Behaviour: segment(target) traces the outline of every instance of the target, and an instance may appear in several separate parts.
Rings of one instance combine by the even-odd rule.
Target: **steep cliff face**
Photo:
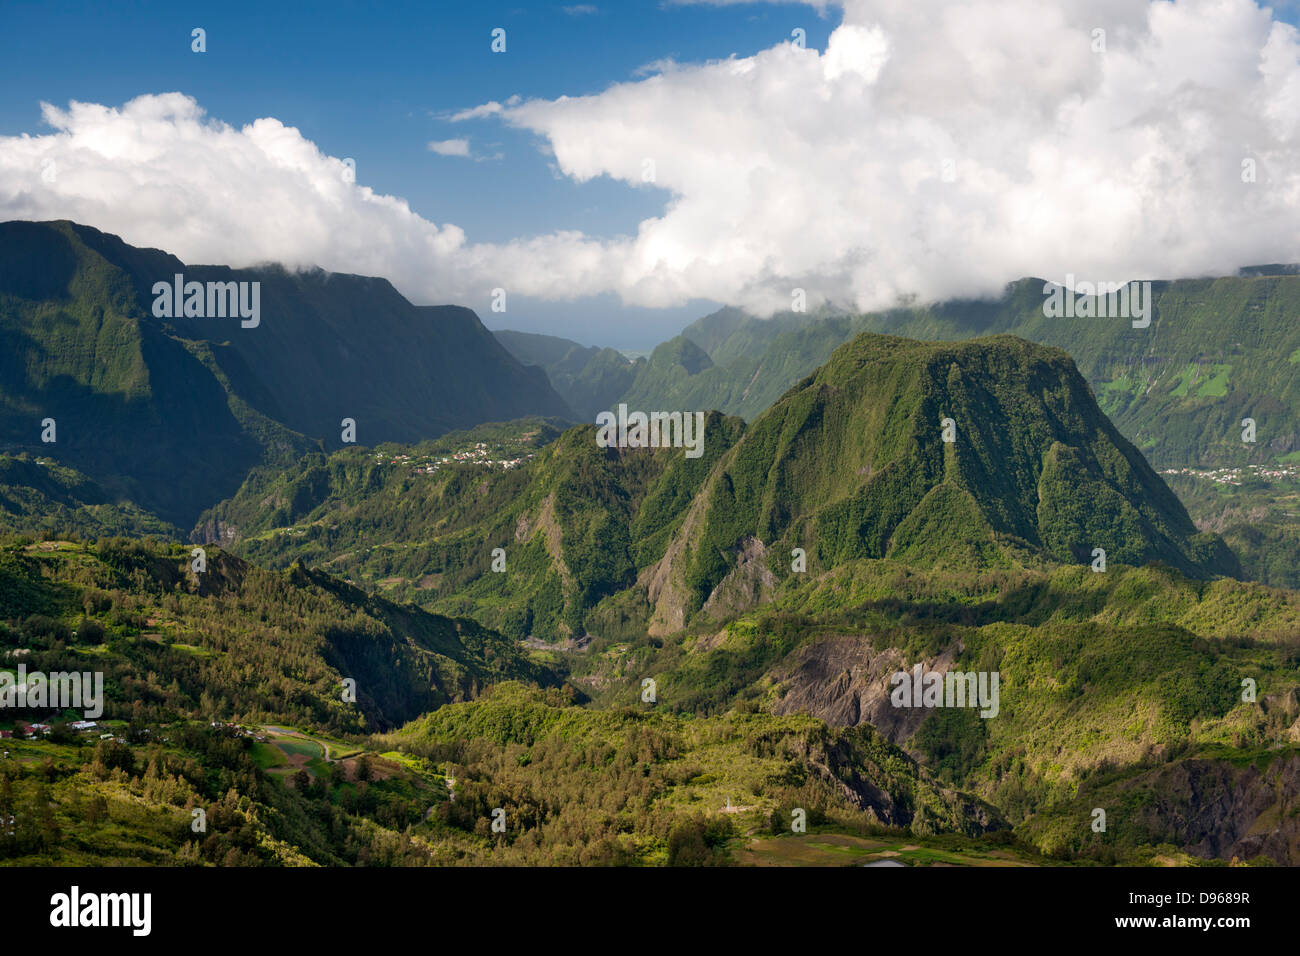
[[[925,671],[948,671],[962,648],[959,641],[938,655],[915,661],[909,660],[896,647],[877,650],[869,637],[832,637],[805,644],[771,672],[778,695],[772,705],[773,712],[780,714],[809,713],[834,726],[870,725],[895,744],[905,745],[928,715],[925,709],[894,707],[890,699],[890,676],[920,663]]]
[[[1068,805],[1069,810],[1047,810],[1042,820],[1029,819],[1018,832],[1050,852],[1064,844],[1082,850],[1077,837],[1096,806],[1106,810],[1108,827],[1130,844],[1171,845],[1206,859],[1249,860],[1262,856],[1283,865],[1300,866],[1300,745],[1242,764],[1240,759],[1189,758],[1147,771],[1138,772]],[[806,713],[841,727],[868,725],[924,762],[927,756],[916,748],[914,737],[932,712],[916,708],[894,708],[889,699],[889,675],[912,666],[896,648],[876,652],[867,638],[835,638],[808,644],[772,672],[778,695],[771,709],[781,715]],[[897,810],[851,779],[840,784],[858,805],[872,807],[884,822],[898,820]],[[954,648],[922,662],[926,670],[946,671],[953,666]],[[1290,733],[1296,745],[1300,744],[1300,717]],[[1067,844],[1058,843],[1063,830],[1073,835]]]
[[[538,368],[524,367],[505,350],[470,310],[453,306],[415,307],[383,279],[269,267],[243,270],[187,264],[161,250],[133,248],[114,236],[72,222],[0,223],[0,450],[55,456],[112,492],[185,527],[206,507],[233,494],[253,466],[270,462],[291,462],[319,443],[339,448],[345,417],[355,422],[355,440],[362,445],[432,438],[452,429],[534,414],[574,417]],[[155,293],[157,285],[173,286],[179,274],[183,284],[202,283],[202,307],[176,309],[175,296]],[[42,420],[50,418],[57,424],[57,441],[42,441]],[[231,309],[247,306],[252,319]]]
[[[884,825],[911,828],[915,833],[960,832],[975,834],[1004,829],[1010,826],[995,808],[970,795],[938,785],[923,771],[899,756],[875,731],[865,727],[849,734],[813,734],[792,738],[788,744],[791,756],[803,763],[849,805],[869,812]]]
[[[1300,750],[1294,747],[1255,755],[1201,756],[1187,758],[1086,789],[1079,798],[1051,808],[1017,828],[1024,837],[1051,852],[1066,846],[1078,849],[1113,841],[1129,845],[1176,847],[1200,858],[1247,861],[1263,858],[1285,866],[1300,865]],[[1093,833],[1078,823],[1090,819],[1096,807],[1106,811],[1107,833]]]
[[[1167,842],[1186,846],[1192,853],[1206,857],[1250,859],[1263,855],[1285,865],[1300,865],[1300,752],[1284,757],[1243,767],[1221,760],[1186,760],[1141,780],[1133,786],[1151,785],[1158,797],[1133,815],[1132,823]]]

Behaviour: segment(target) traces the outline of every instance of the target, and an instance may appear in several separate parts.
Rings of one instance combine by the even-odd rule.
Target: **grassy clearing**
[[[1226,397],[1229,376],[1232,369],[1232,364],[1211,366],[1211,377],[1200,386],[1196,393],[1197,397]]]
[[[1228,379],[1232,369],[1232,364],[1210,364],[1207,369],[1196,363],[1188,363],[1179,374],[1178,383],[1170,392],[1173,397],[1186,398],[1193,394],[1192,387],[1200,383],[1194,393],[1195,397],[1222,397],[1226,395]]]
[[[285,749],[289,753],[303,753],[309,756],[327,756],[332,762],[357,756],[365,751],[364,746],[314,731],[305,731],[295,727],[280,724],[277,730],[265,725],[262,729],[269,734],[275,743],[298,740],[309,747],[313,744],[323,752],[319,754],[313,754],[306,750]]]
[[[1197,377],[1199,367],[1195,364],[1187,364],[1179,374],[1179,382],[1177,386],[1171,390],[1171,395],[1175,397],[1186,397],[1189,393],[1190,388]]]
[[[752,838],[735,852],[735,860],[742,865],[767,866],[862,866],[873,862],[892,860],[911,866],[1014,866],[1047,865],[1053,862],[1028,855],[1016,849],[982,844],[978,841],[947,838],[891,837],[867,837],[842,833],[820,831],[802,834],[790,834]]]
[[[306,757],[310,760],[323,758],[324,751],[322,745],[313,740],[289,737],[279,737],[274,740],[274,744],[290,756],[300,755]]]
[[[201,647],[196,645],[178,642],[169,645],[171,649],[203,658],[210,658],[216,656],[214,652],[209,649]]]
[[[329,757],[333,760],[341,760],[360,755],[365,749],[359,745],[324,736],[319,734],[311,735],[311,739],[315,740],[328,747]]]
[[[283,752],[277,747],[267,743],[256,742],[252,747],[251,754],[253,761],[264,770],[288,766],[288,762]]]

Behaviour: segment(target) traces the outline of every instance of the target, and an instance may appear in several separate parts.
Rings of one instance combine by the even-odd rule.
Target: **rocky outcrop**
[[[1284,865],[1300,865],[1300,753],[1292,750],[1242,766],[1223,759],[1188,759],[1138,777],[1129,786],[1151,789],[1156,798],[1144,803],[1127,824],[1150,834],[1153,842],[1169,842],[1186,847],[1189,853],[1208,858],[1249,860],[1262,855]]]
[[[233,547],[238,540],[238,526],[232,523],[227,523],[215,518],[208,518],[195,527],[190,536],[191,543],[202,545],[215,544],[225,548]]]
[[[768,550],[762,541],[753,536],[747,536],[737,550],[736,564],[705,602],[701,611],[714,620],[720,621],[727,620],[769,599],[771,593],[779,583],[776,576],[767,565]]]
[[[907,660],[895,647],[877,651],[870,637],[845,636],[827,638],[806,644],[775,669],[770,676],[778,683],[780,696],[771,706],[775,714],[807,713],[835,726],[870,725],[892,742],[900,745],[914,734],[928,714],[923,708],[897,708],[890,701],[890,677],[897,671],[908,669],[918,662]],[[963,647],[956,641],[939,656],[921,660],[925,670],[947,671]]]

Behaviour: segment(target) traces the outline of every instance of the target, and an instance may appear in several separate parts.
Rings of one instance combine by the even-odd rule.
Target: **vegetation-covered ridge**
[[[545,684],[559,678],[530,661],[518,645],[470,620],[446,618],[372,596],[318,571],[296,565],[285,571],[265,571],[215,548],[206,548],[200,572],[191,548],[148,540],[104,539],[97,544],[19,539],[0,550],[0,644],[11,661],[45,673],[79,670],[103,671],[105,684],[104,714],[109,718],[161,721],[188,718],[305,723],[334,732],[360,733],[393,726],[443,703],[469,698],[499,679],[521,677]],[[354,682],[353,701],[346,700],[344,679]]]
[[[629,359],[614,349],[582,346],[570,340],[554,336],[505,330],[492,332],[498,341],[523,364],[543,367],[549,381],[581,421],[592,422],[600,411],[611,409],[631,386],[646,363],[645,359]]]
[[[865,331],[932,340],[955,340],[1006,333],[1068,351],[1119,430],[1158,467],[1230,467],[1247,463],[1271,463],[1300,451],[1300,333],[1294,318],[1300,310],[1300,278],[1293,274],[1255,274],[1231,277],[1152,282],[1151,325],[1136,329],[1128,318],[1052,318],[1043,313],[1052,284],[1033,278],[1010,284],[1002,297],[984,301],[955,301],[862,314],[822,312],[755,318],[735,308],[725,308],[688,326],[680,336],[703,351],[703,361],[674,340],[659,346],[623,396],[654,408],[715,408],[753,421],[795,383],[827,361],[834,349]],[[1255,442],[1241,441],[1245,417],[1256,422]]]
[[[935,782],[911,758],[864,727],[840,733],[813,718],[738,715],[699,721],[668,713],[583,710],[574,688],[541,689],[559,677],[472,622],[449,620],[365,596],[346,585],[297,566],[286,572],[265,572],[211,548],[202,572],[194,572],[189,549],[114,538],[97,543],[17,540],[0,550],[0,645],[10,668],[19,660],[27,672],[96,671],[104,675],[104,709],[88,732],[70,723],[78,712],[0,712],[0,728],[15,732],[0,768],[0,808],[19,822],[0,837],[0,860],[23,863],[291,865],[501,863],[727,863],[746,843],[753,827],[782,830],[797,806],[813,828],[833,826],[889,838],[961,833],[976,841],[1006,825],[990,806]],[[418,713],[416,721],[389,735],[366,736]],[[509,824],[501,836],[489,828],[498,807]],[[355,702],[339,692],[347,677],[355,681]],[[460,707],[483,690],[482,706]],[[1001,839],[987,849],[1008,853]]]
[[[927,343],[867,334],[837,349],[825,366],[795,386],[751,426],[710,477],[700,518],[684,544],[686,601],[695,608],[716,597],[716,589],[734,572],[746,573],[746,543],[756,540],[771,557],[769,570],[782,579],[794,572],[789,557],[795,547],[805,551],[811,569],[828,568],[859,557],[891,557],[924,567],[945,562],[974,568],[1018,562],[1025,553],[1065,562],[1088,562],[1102,549],[1108,560],[1138,565],[1156,559],[1194,575],[1235,571],[1232,556],[1215,536],[1198,533],[1180,502],[1140,455],[1109,423],[1067,354],[1008,336],[963,343]]]
[[[114,236],[72,222],[0,222],[0,453],[47,456],[84,474],[118,502],[129,502],[186,528],[203,509],[233,493],[255,465],[291,462],[315,447],[340,448],[346,419],[352,419],[359,442],[419,441],[474,424],[531,414],[573,418],[540,369],[525,367],[505,350],[470,310],[452,306],[413,306],[383,279],[274,267],[241,270],[187,264],[160,250],[134,248]],[[260,313],[255,327],[243,327],[239,316],[154,315],[156,282],[171,284],[178,273],[188,282],[257,284]]]
[[[633,705],[642,680],[654,680],[660,708],[690,714],[722,714],[732,710],[818,717],[834,727],[869,726],[916,758],[938,781],[995,805],[1025,841],[1049,854],[1114,862],[1236,857],[1295,864],[1300,833],[1300,593],[1223,579],[1202,582],[1160,565],[1090,569],[921,570],[893,560],[857,560],[778,593],[774,601],[712,631],[594,642],[582,654],[570,654],[571,680],[604,708]],[[982,718],[974,708],[899,708],[891,697],[894,675],[920,665],[927,671],[998,674],[997,713]],[[1091,830],[1091,812],[1100,806],[1110,815],[1106,834]]]
[[[235,498],[213,509],[196,530],[194,540],[220,540],[254,562],[282,568],[298,558],[364,586],[445,614],[469,615],[510,636],[548,641],[676,629],[696,617],[722,619],[768,597],[783,582],[864,557],[897,559],[917,566],[1018,567],[1095,561],[1100,548],[1110,563],[1141,564],[1155,559],[1197,576],[1236,571],[1232,555],[1213,533],[1198,532],[1175,495],[1107,420],[1066,355],[1010,337],[950,344],[865,335],[849,344],[750,426],[713,414],[707,421],[702,458],[687,459],[679,449],[603,448],[590,425],[569,430],[509,468],[500,461],[442,461],[431,471],[429,449],[347,450],[253,476]],[[539,426],[522,421],[510,447],[537,440]],[[790,555],[797,547],[804,553],[802,569]]]

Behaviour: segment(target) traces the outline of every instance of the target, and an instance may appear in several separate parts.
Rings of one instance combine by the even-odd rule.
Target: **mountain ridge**
[[[459,306],[413,306],[384,279],[267,266],[255,269],[186,264],[162,250],[134,248],[117,237],[64,220],[41,223],[14,221],[0,225],[0,432],[6,451],[49,455],[82,472],[111,492],[185,526],[204,508],[234,492],[252,466],[294,458],[314,447],[341,448],[346,418],[355,421],[356,440],[369,445],[389,440],[416,441],[483,421],[533,414],[575,417],[539,370],[519,364],[470,311]],[[155,316],[155,284],[170,284],[178,273],[189,283],[257,283],[261,314],[255,327],[243,327],[239,317]],[[54,443],[42,442],[39,423],[49,417],[58,424]]]
[[[692,622],[725,619],[798,584],[789,553],[802,547],[809,579],[852,561],[888,559],[921,567],[1013,568],[1031,565],[1092,563],[1101,547],[1111,563],[1163,562],[1197,578],[1238,572],[1234,558],[1215,535],[1197,531],[1178,498],[1105,417],[1068,355],[1012,337],[931,343],[863,333],[750,425],[710,412],[701,459],[686,459],[680,449],[601,448],[593,426],[572,427],[515,469],[461,463],[412,447],[369,455],[347,450],[253,483],[212,513],[243,537],[227,544],[258,562],[280,567],[297,555],[324,566],[443,613],[469,615],[518,638],[579,639],[586,633],[672,633]],[[490,573],[493,548],[506,552],[506,574]],[[206,540],[216,526],[205,525],[194,540]],[[943,440],[949,418],[955,442]]]

